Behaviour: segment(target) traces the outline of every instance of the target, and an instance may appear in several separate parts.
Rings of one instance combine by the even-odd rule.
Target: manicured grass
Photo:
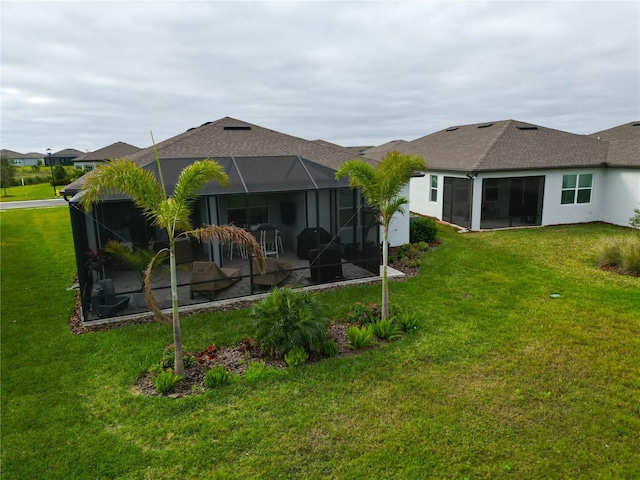
[[[392,302],[424,313],[417,331],[403,340],[352,357],[335,359],[294,369],[285,376],[238,383],[184,399],[146,398],[135,394],[135,377],[156,360],[172,338],[170,327],[154,323],[77,336],[70,335],[66,325],[74,295],[65,288],[72,283],[74,271],[68,214],[64,207],[44,210],[2,212],[2,478],[122,478],[126,479],[241,478],[636,478],[640,465],[640,279],[603,272],[595,266],[597,241],[620,230],[607,225],[584,225],[462,235],[440,226],[443,245],[423,256],[421,276],[390,284]],[[192,348],[233,343],[249,335],[247,311],[202,314],[182,320],[183,339]],[[378,302],[380,285],[337,289],[320,295],[333,318],[344,318],[353,302]]]
[[[6,197],[4,189],[0,189],[0,202],[20,201],[29,200],[39,200],[57,198],[54,194],[53,190],[53,186],[47,183],[41,183],[43,184],[23,185],[6,188]],[[59,185],[56,189],[60,190],[64,187]]]

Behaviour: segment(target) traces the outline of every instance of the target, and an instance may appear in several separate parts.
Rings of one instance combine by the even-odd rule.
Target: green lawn
[[[29,200],[41,200],[46,199],[59,198],[54,195],[53,186],[48,183],[40,183],[42,184],[24,185],[9,187],[6,190],[6,196],[4,189],[0,189],[0,202],[20,201]],[[63,187],[58,185],[56,190],[60,191]]]
[[[605,225],[583,225],[461,235],[441,226],[442,246],[424,255],[420,276],[390,285],[391,301],[425,313],[417,331],[404,340],[351,357],[329,360],[250,384],[244,382],[179,400],[135,395],[134,378],[159,357],[164,346],[172,341],[170,326],[152,323],[73,337],[65,324],[73,307],[73,257],[68,212],[64,207],[32,211],[11,211],[0,213],[2,232],[2,452],[1,475],[3,479],[67,479],[338,478],[461,479],[638,478],[640,466],[640,279],[603,272],[595,267],[597,240],[620,230]],[[249,334],[246,310],[199,315],[182,320],[183,340],[191,348],[234,343]],[[333,318],[344,318],[353,301],[378,302],[380,285],[338,289],[321,295]]]

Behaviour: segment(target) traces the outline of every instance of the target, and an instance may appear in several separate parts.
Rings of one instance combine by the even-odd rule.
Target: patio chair
[[[190,292],[190,298],[193,299],[196,293],[201,293],[213,300],[216,291],[229,287],[241,279],[241,268],[222,268],[212,262],[199,262],[197,261],[192,263],[192,270]]]
[[[127,307],[130,299],[130,296],[116,296],[113,281],[110,279],[105,279],[98,282],[99,287],[95,290],[99,295],[92,300],[92,310],[101,317],[110,317]]]
[[[278,238],[279,238],[277,229],[260,229],[260,244],[263,251],[264,256],[274,255],[279,259]]]
[[[258,273],[253,275],[252,279],[254,285],[274,287],[285,281],[291,275],[291,263],[289,262],[282,261],[272,258],[266,258],[265,261],[266,266],[264,274],[260,274],[257,259],[254,257],[252,261],[253,271]]]

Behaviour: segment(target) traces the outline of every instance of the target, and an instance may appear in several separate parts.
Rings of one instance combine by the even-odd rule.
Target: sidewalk
[[[23,208],[33,208],[54,207],[67,205],[67,202],[61,198],[59,199],[35,200],[31,200],[8,202],[0,202],[0,211]]]

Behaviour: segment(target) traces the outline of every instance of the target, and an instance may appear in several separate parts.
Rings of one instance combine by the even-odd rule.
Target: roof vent
[[[536,130],[539,128],[536,126],[517,126],[516,128],[520,130]]]
[[[634,123],[633,126],[640,126],[640,123]]]
[[[186,132],[188,132],[196,129],[196,127],[194,127],[187,129]]]
[[[476,128],[487,128],[492,126],[493,124],[494,123],[489,123],[487,124],[480,125]]]
[[[244,131],[251,130],[251,127],[249,126],[224,126],[223,128],[224,130],[235,131]]]
[[[445,130],[449,132],[457,130],[459,128],[457,127],[452,127]]]

